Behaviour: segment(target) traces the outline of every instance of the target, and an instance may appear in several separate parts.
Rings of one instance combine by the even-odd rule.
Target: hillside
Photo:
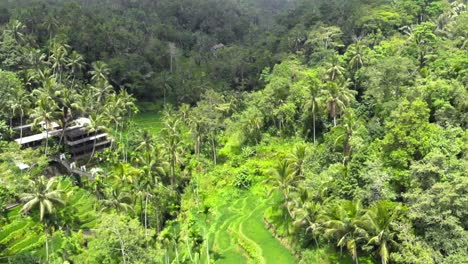
[[[468,11],[466,1],[458,0],[100,0],[19,0],[0,2],[0,263],[301,263],[379,263],[386,264],[467,263],[468,233]]]

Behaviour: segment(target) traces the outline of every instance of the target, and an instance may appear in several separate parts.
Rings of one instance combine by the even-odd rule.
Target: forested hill
[[[464,0],[11,0],[0,1],[0,263],[295,263],[308,264],[355,263],[436,264],[468,263],[468,1]]]
[[[31,35],[32,46],[47,47],[51,42],[51,37],[69,45],[85,57],[86,62],[101,60],[106,62],[110,69],[110,78],[113,84],[126,87],[138,97],[153,100],[166,96],[174,102],[186,102],[193,103],[199,99],[200,91],[215,88],[219,90],[251,90],[258,86],[259,75],[263,68],[279,61],[276,55],[279,38],[267,35],[265,30],[275,28],[275,16],[290,5],[287,1],[250,1],[189,0],[173,1],[169,0],[155,1],[21,1],[3,2],[2,21],[6,22],[10,19],[21,21],[25,27],[24,32]]]

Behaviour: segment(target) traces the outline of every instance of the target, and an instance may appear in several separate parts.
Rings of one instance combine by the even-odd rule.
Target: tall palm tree
[[[344,159],[345,157],[344,164],[346,161],[346,159],[350,160],[352,153],[351,138],[352,138],[355,127],[355,119],[353,111],[349,111],[345,113],[343,117],[344,121],[343,127],[345,130],[342,134],[335,139],[335,146],[338,142],[338,141],[344,138],[343,151]]]
[[[90,87],[93,93],[95,100],[98,104],[97,110],[101,110],[101,102],[104,102],[107,97],[114,91],[113,87],[108,81],[100,79],[100,80],[92,84]]]
[[[49,132],[53,121],[56,117],[58,112],[58,107],[55,101],[45,95],[41,95],[37,101],[36,106],[32,111],[30,117],[34,120],[33,123],[34,126],[42,122],[44,126],[46,133],[46,137],[45,156],[48,152]]]
[[[332,82],[342,78],[344,76],[344,72],[345,70],[341,65],[340,56],[335,53],[331,58],[327,65],[326,66],[327,80]]]
[[[365,216],[366,226],[371,237],[368,241],[368,244],[373,244],[378,246],[378,253],[380,257],[382,264],[387,264],[390,254],[390,244],[395,244],[396,242],[394,240],[396,233],[393,228],[394,221],[398,216],[401,211],[401,207],[397,204],[392,202],[381,200],[383,201],[378,201],[371,205],[367,212]]]
[[[353,90],[348,89],[349,83],[348,81],[341,81],[337,82],[327,82],[327,89],[323,90],[323,95],[327,102],[330,115],[333,119],[334,127],[337,123],[336,120],[339,115],[343,113],[345,109],[354,99],[354,97],[357,92]]]
[[[320,94],[320,84],[316,78],[314,77],[313,72],[308,72],[306,78],[305,86],[306,84],[308,91],[308,96],[305,103],[304,107],[306,111],[312,111],[313,127],[313,142],[316,143],[316,119],[317,111],[319,108],[319,102],[318,98]]]
[[[61,110],[60,117],[60,124],[62,128],[62,131],[59,142],[59,146],[61,144],[66,133],[68,125],[73,118],[73,110],[77,109],[78,110],[80,109],[80,105],[77,103],[79,95],[76,91],[71,89],[64,88],[57,92],[59,109]]]
[[[62,75],[65,69],[68,62],[68,50],[69,46],[64,44],[60,44],[58,43],[53,45],[52,50],[52,54],[49,58],[49,59],[52,64],[51,66],[53,70],[53,74],[59,75],[58,76],[58,81],[62,83]]]
[[[171,185],[174,186],[176,185],[176,167],[179,162],[181,158],[180,156],[182,152],[182,141],[180,127],[180,123],[178,117],[174,116],[170,116],[170,114],[166,114],[166,117],[164,123],[164,127],[161,132],[163,144],[163,146],[168,157],[170,163]]]
[[[20,144],[22,143],[23,133],[23,120],[25,111],[30,105],[30,95],[22,88],[18,88],[13,91],[14,95],[10,98],[10,104],[9,104],[13,112],[13,116],[17,115],[16,114],[16,111],[19,111],[20,117]]]
[[[100,201],[101,207],[102,205],[102,211],[117,210],[115,211],[122,212],[128,212],[132,210],[132,200],[131,196],[128,192],[122,191],[118,188],[110,188],[106,189],[106,194],[104,199]]]
[[[270,177],[266,181],[272,185],[272,189],[270,191],[270,196],[274,191],[278,191],[281,193],[283,201],[283,205],[287,210],[291,218],[293,215],[289,207],[290,199],[291,192],[296,188],[297,180],[295,176],[295,173],[293,168],[288,160],[284,159],[279,162],[277,166],[275,166],[273,172]]]
[[[107,83],[109,72],[110,74],[110,70],[107,65],[107,64],[101,61],[97,61],[92,63],[92,69],[89,73],[92,75],[91,79],[96,82],[106,81]]]
[[[348,49],[350,53],[349,68],[354,72],[358,71],[360,68],[364,66],[364,61],[365,51],[366,47],[362,41],[358,40],[354,44],[350,46],[350,49]]]
[[[16,20],[12,20],[7,27],[7,28],[5,31],[5,32],[10,33],[12,38],[18,43],[21,43],[23,40],[24,42],[24,35],[23,31],[27,28],[26,27],[21,21]]]
[[[68,62],[66,66],[70,69],[73,76],[72,84],[71,87],[73,88],[77,74],[81,72],[84,69],[85,65],[84,59],[82,55],[75,51],[73,51],[70,55],[67,62]]]
[[[106,129],[105,125],[104,127],[105,120],[103,116],[103,115],[93,113],[89,118],[90,122],[85,125],[85,127],[90,134],[94,134],[93,146],[91,155],[88,161],[88,163],[91,161],[95,153],[96,147],[97,137],[96,137],[98,132]]]
[[[49,42],[51,42],[53,33],[55,33],[59,27],[59,22],[54,16],[50,15],[48,15],[42,25],[43,25],[48,32],[49,34]]]
[[[361,207],[361,204],[359,200],[352,201],[345,200],[340,202],[336,202],[326,208],[322,217],[323,219],[323,224],[325,228],[325,236],[336,239],[337,241],[337,245],[341,251],[343,247],[346,247],[352,256],[353,260],[358,264],[358,245],[359,241],[364,239],[366,235],[366,231],[362,228],[363,222],[363,217],[364,211]]]
[[[57,188],[56,183],[56,178],[52,178],[48,179],[44,176],[41,176],[35,181],[30,180],[32,191],[28,193],[23,193],[20,197],[21,201],[25,202],[22,208],[21,212],[26,214],[35,209],[39,209],[40,220],[43,224],[46,238],[46,260],[47,262],[49,257],[48,234],[48,229],[46,221],[47,217],[51,215],[55,211],[57,206],[65,205],[62,195],[63,191]]]
[[[306,145],[302,144],[298,144],[295,148],[293,152],[287,155],[287,159],[289,162],[297,179],[303,178],[304,174],[304,164],[306,159],[307,151]]]

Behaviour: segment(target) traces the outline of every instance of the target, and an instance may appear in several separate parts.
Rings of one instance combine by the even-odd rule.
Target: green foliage
[[[242,169],[236,176],[234,183],[234,185],[236,188],[243,189],[248,189],[252,184],[252,178],[250,174],[246,169]]]
[[[49,262],[112,263],[244,263],[295,263],[294,253],[304,263],[461,263],[467,258],[466,171],[468,109],[467,10],[464,1],[410,0],[393,1],[329,0],[306,1],[254,0],[66,1],[20,0],[0,2],[0,258],[13,263]],[[77,117],[89,117],[88,133],[104,131],[112,141],[110,148],[98,154],[95,140],[89,161],[76,161],[92,168],[92,177],[63,178],[49,158],[66,151],[66,131],[57,137],[54,124],[69,129]],[[22,149],[13,141],[37,132],[22,126],[30,123],[47,135],[52,134],[58,139],[45,140],[44,148]],[[136,116],[138,104],[144,113]]]

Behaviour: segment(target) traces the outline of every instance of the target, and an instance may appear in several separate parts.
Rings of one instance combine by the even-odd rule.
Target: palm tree
[[[204,140],[203,140],[206,134],[206,128],[203,124],[203,120],[201,119],[200,114],[197,108],[194,108],[190,114],[188,119],[188,123],[192,137],[195,140],[194,149],[196,155],[199,160],[202,146]]]
[[[91,78],[93,81],[98,82],[104,81],[107,82],[110,71],[106,63],[105,63],[101,61],[97,61],[92,63],[92,70],[88,73],[90,73],[92,77]]]
[[[332,82],[341,78],[344,76],[344,72],[345,70],[341,65],[341,64],[339,56],[335,53],[331,58],[330,62],[326,65],[327,80]]]
[[[44,95],[41,95],[37,101],[36,106],[32,111],[30,116],[33,120],[33,126],[37,126],[37,124],[42,123],[44,124],[46,133],[46,138],[45,155],[47,155],[48,151],[49,131],[51,127],[52,121],[56,118],[58,106],[56,104],[51,98]]]
[[[176,165],[179,163],[180,159],[182,141],[180,127],[179,119],[175,116],[171,116],[171,114],[166,113],[166,115],[164,127],[161,132],[163,144],[170,163],[171,185],[175,187],[176,181]]]
[[[75,51],[73,51],[70,55],[68,59],[68,62],[66,66],[70,69],[72,74],[73,74],[73,78],[71,87],[73,88],[74,87],[75,79],[77,74],[84,69],[85,65],[84,59],[82,55]]]
[[[13,116],[15,116],[17,110],[18,112],[19,110],[20,118],[20,144],[22,143],[23,133],[23,119],[25,111],[29,106],[30,104],[29,98],[30,98],[29,94],[23,89],[22,88],[18,88],[13,91],[14,95],[10,98],[10,106],[13,112]]]
[[[290,164],[294,174],[295,174],[296,178],[302,178],[304,175],[304,164],[306,159],[307,151],[306,145],[302,144],[300,144],[295,147],[294,152],[288,154],[287,159],[288,160]]]
[[[44,26],[49,33],[49,43],[52,39],[52,36],[54,32],[56,32],[59,26],[59,22],[54,16],[50,15],[46,17],[46,18],[42,25]]]
[[[17,20],[12,20],[5,31],[11,34],[11,37],[18,43],[24,41],[24,34],[23,32],[26,28],[26,26],[21,22]]]
[[[366,216],[365,214],[366,226],[369,233],[372,237],[369,239],[368,244],[373,244],[378,246],[378,253],[381,259],[381,264],[387,264],[390,254],[390,250],[389,248],[391,243],[395,243],[394,238],[396,233],[392,227],[395,220],[398,216],[401,211],[401,207],[397,204],[392,202],[386,201],[381,200],[374,203],[368,210]]]
[[[52,64],[51,66],[53,70],[53,74],[57,74],[58,76],[58,81],[61,82],[62,80],[62,74],[68,62],[68,50],[69,46],[60,44],[54,44],[52,50],[52,54],[49,58],[49,59]]]
[[[104,199],[100,201],[100,203],[102,207],[102,211],[117,210],[115,211],[122,212],[127,212],[132,210],[132,205],[131,207],[132,201],[131,196],[128,192],[122,191],[118,188],[110,188],[106,190],[106,194]]]
[[[304,227],[306,235],[309,231],[311,233],[317,247],[318,247],[317,234],[321,228],[321,224],[319,220],[322,204],[318,201],[314,201],[310,195],[307,187],[299,186],[296,191],[293,195],[293,200],[294,208],[291,210],[293,214],[294,226]]]
[[[62,196],[63,191],[56,188],[55,182],[56,178],[52,178],[48,179],[44,176],[40,176],[36,181],[29,180],[32,187],[32,192],[28,193],[25,193],[20,196],[21,201],[25,202],[22,208],[21,212],[26,214],[38,207],[40,216],[40,220],[43,224],[46,238],[46,262],[49,258],[48,235],[48,229],[46,219],[49,216],[55,211],[56,207],[61,205],[65,205],[65,203],[61,196]]]
[[[360,68],[364,66],[364,59],[366,46],[361,42],[363,41],[358,40],[348,49],[350,53],[349,68],[354,72],[358,71]]]
[[[62,131],[61,136],[59,141],[59,145],[61,144],[66,132],[67,126],[68,128],[69,123],[73,118],[73,112],[72,110],[80,108],[80,105],[76,102],[79,96],[75,90],[65,88],[57,92],[59,107],[61,109],[60,120]]]
[[[358,264],[358,242],[366,236],[365,230],[361,227],[363,224],[363,216],[364,212],[361,207],[361,203],[357,200],[353,201],[344,200],[344,201],[334,203],[325,210],[323,216],[323,224],[325,228],[325,236],[333,238],[337,240],[337,246],[342,250],[343,246],[347,248],[352,256],[353,260]]]
[[[314,77],[313,72],[308,72],[307,74],[305,86],[306,85],[308,89],[308,95],[309,95],[304,106],[305,110],[309,110],[312,112],[313,126],[313,142],[316,143],[316,117],[317,111],[319,107],[318,97],[320,94],[320,85],[318,81]]]
[[[89,118],[90,122],[85,125],[85,127],[87,130],[89,134],[94,134],[94,138],[92,152],[90,157],[88,161],[88,163],[91,161],[95,153],[96,147],[97,138],[97,134],[98,132],[106,129],[104,125],[105,120],[104,119],[102,115],[97,114],[93,113]]]
[[[278,191],[281,193],[283,200],[283,205],[287,210],[291,218],[293,215],[289,207],[290,197],[291,191],[296,188],[297,180],[295,176],[296,175],[289,161],[285,159],[279,162],[275,167],[271,175],[266,181],[272,185],[272,189],[270,191],[270,196],[274,191]]]
[[[110,94],[114,91],[113,86],[109,84],[110,83],[105,80],[99,80],[90,86],[91,89],[93,93],[93,96],[98,104],[97,110],[100,110],[101,105],[100,103],[104,101],[107,97]]]
[[[338,141],[344,138],[343,154],[345,159],[344,162],[345,164],[346,159],[350,159],[352,154],[351,137],[352,139],[354,128],[355,130],[355,122],[354,113],[351,111],[347,111],[343,117],[345,122],[344,122],[343,126],[345,130],[342,134],[335,139],[335,146],[338,142]]]
[[[349,83],[348,81],[342,81],[338,82],[327,82],[327,89],[323,90],[323,94],[327,102],[330,115],[333,119],[334,126],[336,126],[336,122],[337,116],[344,112],[344,110],[354,99],[356,91],[348,89]]]

